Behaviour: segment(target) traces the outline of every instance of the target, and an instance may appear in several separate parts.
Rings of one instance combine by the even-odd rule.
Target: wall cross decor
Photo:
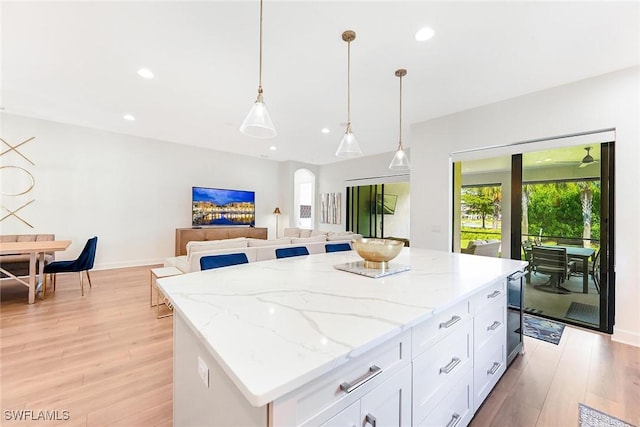
[[[26,219],[17,213],[35,201],[35,198],[23,203],[16,208],[10,208],[5,205],[5,201],[6,197],[16,198],[24,195],[32,191],[35,185],[35,179],[31,172],[23,167],[16,165],[2,165],[0,168],[0,173],[4,171],[16,171],[20,172],[26,176],[26,183],[24,188],[15,188],[17,180],[9,180],[6,186],[7,190],[3,187],[0,193],[2,196],[2,204],[0,204],[0,208],[8,213],[4,214],[0,219],[0,222],[12,217],[20,221],[29,227],[34,228]],[[13,145],[0,137],[0,141],[10,148],[0,151],[0,157],[10,153],[14,153],[35,167],[35,163],[18,149],[27,143],[35,139],[35,137],[31,137],[15,145]],[[21,203],[18,199],[16,204]]]

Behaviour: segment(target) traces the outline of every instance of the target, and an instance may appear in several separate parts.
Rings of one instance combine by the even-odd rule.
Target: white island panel
[[[360,261],[356,252],[344,252],[298,257],[248,264],[160,279],[158,284],[188,326],[252,405],[262,406],[332,370],[430,317],[434,311],[444,310],[470,295],[473,291],[523,267],[524,262],[412,248],[407,248],[392,262],[412,266],[410,271],[375,279],[337,270],[333,266],[340,263]]]

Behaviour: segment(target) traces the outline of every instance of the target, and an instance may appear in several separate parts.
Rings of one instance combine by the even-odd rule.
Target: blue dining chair
[[[344,251],[348,251],[352,250],[352,249],[349,243],[337,243],[333,244],[326,244],[325,247],[327,253],[334,252]]]
[[[47,281],[47,275],[53,275],[53,289],[56,290],[56,281],[57,273],[79,272],[80,274],[81,295],[84,295],[83,277],[82,272],[86,272],[90,287],[92,287],[89,270],[93,268],[96,252],[98,238],[94,236],[94,237],[88,240],[78,258],[74,260],[62,261],[55,261],[45,265],[43,271],[44,274],[43,299],[46,293]]]
[[[201,270],[205,270],[218,268],[235,265],[249,263],[248,259],[245,253],[234,253],[232,254],[212,255],[208,256],[204,256],[200,258],[200,264]]]
[[[308,249],[304,245],[299,247],[292,247],[282,248],[276,249],[276,258],[280,259],[283,258],[300,256],[305,255],[309,255]]]

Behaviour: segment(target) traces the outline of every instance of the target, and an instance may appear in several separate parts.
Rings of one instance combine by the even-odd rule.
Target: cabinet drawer
[[[487,286],[482,289],[472,297],[472,309],[475,314],[484,307],[496,301],[506,299],[506,279],[501,279]]]
[[[278,399],[271,404],[273,426],[285,426],[302,425],[330,407],[332,413],[337,413],[353,403],[364,394],[393,375],[410,362],[411,348],[410,332],[405,332],[381,345],[309,383]]]
[[[358,426],[360,423],[360,401],[355,402],[331,418],[326,422],[321,425],[321,427],[349,427]]]
[[[413,412],[414,420],[419,420],[432,411],[441,399],[442,395],[448,392],[460,381],[465,377],[471,378],[472,372],[472,354],[471,350],[472,328],[472,319],[465,319],[455,332],[445,338],[436,345],[417,358],[413,362]]]
[[[474,362],[474,410],[477,410],[506,370],[506,355],[505,340],[498,336],[495,336],[489,340],[481,352],[477,353]]]
[[[483,347],[489,339],[495,336],[501,336],[503,340],[506,339],[506,309],[505,298],[501,298],[493,302],[477,312],[474,318],[474,346],[477,351]]]
[[[439,402],[438,406],[419,422],[414,422],[414,425],[421,427],[462,427],[468,425],[473,415],[472,404],[472,388],[469,374],[464,379],[454,386],[454,388]]]
[[[413,359],[424,352],[437,341],[446,335],[453,333],[460,329],[465,320],[471,316],[468,299],[436,314],[424,322],[414,327],[412,331],[412,345]]]

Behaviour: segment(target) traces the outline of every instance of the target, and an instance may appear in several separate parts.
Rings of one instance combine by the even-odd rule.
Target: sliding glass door
[[[454,166],[454,252],[479,253],[471,247],[499,239],[502,245],[498,256],[527,260],[529,264],[524,293],[524,311],[532,314],[611,333],[613,324],[614,291],[613,282],[613,142],[607,142],[526,152],[503,157],[457,162]]]

